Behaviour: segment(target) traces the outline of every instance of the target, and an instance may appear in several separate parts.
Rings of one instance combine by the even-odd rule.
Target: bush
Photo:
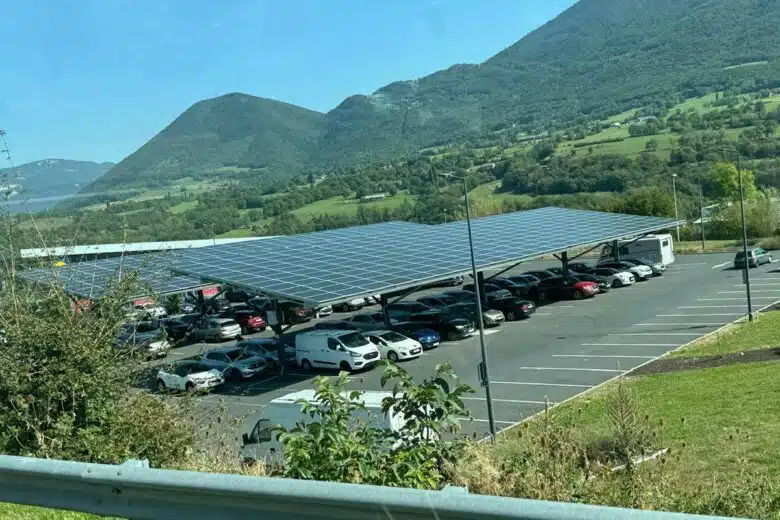
[[[120,463],[129,458],[147,458],[155,466],[173,465],[184,456],[192,441],[193,431],[186,402],[174,403],[152,395],[133,392],[134,381],[140,372],[140,362],[112,347],[123,319],[122,306],[136,291],[135,277],[127,276],[121,282],[113,285],[95,303],[91,311],[75,312],[66,294],[57,288],[42,292],[34,292],[12,282],[0,297],[0,325],[4,338],[0,354],[0,450],[4,454],[105,463]]]

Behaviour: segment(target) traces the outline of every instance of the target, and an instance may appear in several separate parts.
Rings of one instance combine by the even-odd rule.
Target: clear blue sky
[[[325,112],[353,93],[369,93],[392,81],[417,78],[457,63],[475,63],[485,60],[572,5],[576,0],[272,0],[39,0],[4,3],[0,18],[0,129],[5,129],[15,164],[46,158],[117,161],[133,152],[194,102],[230,92],[242,92],[281,100]]]

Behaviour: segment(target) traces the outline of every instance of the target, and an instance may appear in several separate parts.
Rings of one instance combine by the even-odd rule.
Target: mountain
[[[0,185],[6,188],[6,193],[11,194],[7,202],[11,209],[24,204],[25,209],[31,209],[27,206],[45,207],[53,203],[77,192],[107,172],[115,164],[110,162],[99,163],[95,162],[60,159],[44,159],[0,170]]]
[[[780,0],[581,0],[560,15],[481,64],[460,64],[416,80],[394,82],[369,95],[353,95],[325,115],[275,101],[235,94],[197,103],[138,151],[119,164],[91,188],[123,187],[147,178],[159,183],[194,172],[245,162],[266,167],[268,174],[291,174],[306,167],[373,159],[387,159],[397,154],[509,127],[533,131],[599,118],[634,108],[671,105],[680,97],[691,97],[715,90],[731,89],[746,91],[780,86],[780,41],[775,36],[780,20]]]
[[[324,114],[281,102],[237,93],[197,102],[138,150],[120,162],[104,176],[89,186],[88,191],[95,192],[126,187],[163,185],[174,179],[230,167],[248,168],[276,174],[291,174],[310,161],[317,150],[319,138],[325,126]]]

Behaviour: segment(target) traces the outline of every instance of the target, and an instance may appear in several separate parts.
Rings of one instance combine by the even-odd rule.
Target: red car
[[[239,310],[231,312],[229,311],[223,314],[223,317],[234,319],[240,326],[243,334],[265,331],[268,325],[262,314],[260,312],[252,310]]]
[[[554,276],[540,281],[538,286],[539,298],[540,301],[576,300],[593,297],[599,292],[598,284],[590,281],[582,281],[572,278],[565,279],[560,276]]]

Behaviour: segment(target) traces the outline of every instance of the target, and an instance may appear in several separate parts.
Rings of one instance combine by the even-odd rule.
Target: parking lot
[[[679,256],[663,276],[580,301],[566,301],[543,306],[528,320],[507,323],[485,332],[497,429],[504,429],[544,408],[545,402],[554,403],[567,399],[712,331],[745,315],[747,308],[742,272],[731,268],[733,254]],[[418,359],[404,362],[403,367],[418,380],[431,375],[437,364],[449,362],[463,382],[473,387],[477,392],[467,398],[474,420],[464,425],[464,432],[484,435],[488,430],[484,391],[479,385],[477,365],[480,360],[479,336],[455,342],[444,342]],[[332,371],[309,374],[293,369],[282,378],[274,376],[224,387],[199,399],[204,407],[211,408],[223,401],[232,415],[245,417],[249,426],[267,402],[286,393],[310,387],[313,376],[319,374],[335,376]],[[754,312],[780,299],[780,268],[773,264],[751,270]],[[381,368],[352,374],[349,383],[355,388],[380,391]],[[165,361],[188,358],[215,346],[195,344],[175,349]],[[556,262],[530,262],[517,267],[511,273],[560,265]],[[335,320],[355,313],[335,313],[323,320]],[[411,299],[444,289],[414,293]],[[375,311],[380,307],[371,307],[359,312]],[[270,331],[256,336],[271,336]]]

